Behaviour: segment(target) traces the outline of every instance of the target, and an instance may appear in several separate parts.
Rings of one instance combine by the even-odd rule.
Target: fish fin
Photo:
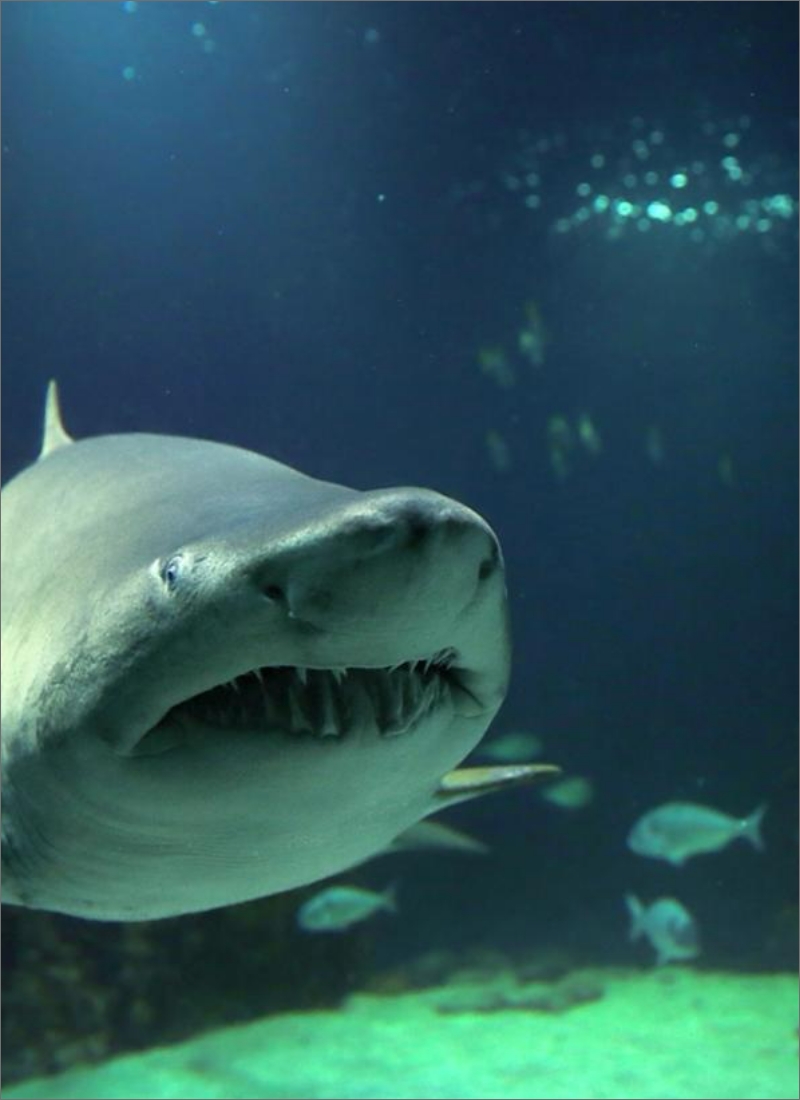
[[[750,842],[755,849],[760,852],[764,850],[765,845],[761,833],[761,827],[763,819],[767,809],[767,804],[763,803],[758,807],[742,822],[741,831],[741,835]]]
[[[384,851],[388,852],[414,850],[444,850],[483,854],[490,852],[489,845],[465,832],[440,822],[423,819],[408,828],[398,835]]]
[[[514,786],[544,777],[551,777],[562,770],[557,766],[548,764],[516,764],[509,765],[465,767],[452,770],[444,775],[435,794],[435,801],[429,812],[434,812],[446,805],[452,805],[484,794]]]
[[[47,391],[42,442],[39,458],[43,458],[62,446],[74,441],[64,427],[61,414],[59,397],[57,384],[55,380],[50,380]]]
[[[629,893],[625,895],[625,901],[631,920],[629,932],[629,939],[633,941],[637,940],[643,933],[642,920],[644,913],[644,907],[635,895]]]

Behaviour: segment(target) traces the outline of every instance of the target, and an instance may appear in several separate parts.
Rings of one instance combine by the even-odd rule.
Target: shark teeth
[[[268,666],[252,670],[219,687],[189,699],[174,709],[182,718],[229,729],[311,735],[326,739],[343,737],[354,728],[372,724],[381,735],[394,737],[408,732],[433,709],[441,704],[457,683],[449,671],[456,657],[453,650],[444,650],[434,655],[402,662],[388,668],[339,667],[328,669],[315,669],[302,666]]]

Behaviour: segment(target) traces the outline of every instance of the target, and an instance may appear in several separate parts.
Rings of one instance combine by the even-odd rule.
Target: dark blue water
[[[398,869],[403,909],[378,950],[393,962],[433,946],[493,945],[509,951],[544,942],[604,961],[643,961],[627,944],[622,893],[677,894],[703,926],[704,963],[737,968],[791,965],[784,915],[796,905],[797,603],[797,33],[795,5],[772,3],[663,4],[141,3],[131,12],[119,3],[5,4],[2,87],[3,208],[2,457],[6,480],[36,456],[46,379],[58,377],[67,425],[76,436],[140,429],[212,437],[263,451],[319,477],[354,485],[427,484],[484,513],[499,533],[507,560],[515,645],[513,686],[496,728],[533,730],[544,740],[546,757],[595,783],[592,806],[566,813],[525,790],[462,808],[450,819],[489,841],[496,855],[479,863],[433,856],[364,871],[364,881],[379,887]],[[678,870],[628,853],[624,840],[632,820],[654,804],[676,798],[705,802],[740,816],[767,800],[764,855],[737,845]],[[481,349],[500,347],[516,378],[507,388],[480,370]],[[543,350],[537,365],[519,349],[519,333],[534,328]],[[584,413],[603,442],[598,454],[578,439]],[[553,447],[553,417],[567,421],[569,444]],[[493,462],[486,433],[498,433],[508,462]]]

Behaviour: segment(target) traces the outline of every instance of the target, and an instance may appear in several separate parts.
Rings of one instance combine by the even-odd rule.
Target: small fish
[[[575,810],[584,808],[592,802],[594,795],[594,787],[591,781],[587,778],[579,776],[568,776],[542,789],[542,798],[562,809]]]
[[[523,730],[504,733],[480,744],[475,753],[477,757],[488,759],[503,763],[532,760],[540,756],[543,750],[542,740],[536,734]]]
[[[379,911],[396,912],[396,885],[392,884],[382,893],[347,885],[329,887],[304,902],[297,912],[297,923],[304,930],[310,932],[339,932],[347,929],[352,925],[367,919]]]
[[[592,455],[596,457],[602,450],[602,440],[589,414],[584,412],[580,414],[577,424],[577,434],[580,442],[587,451]]]
[[[506,473],[511,469],[512,463],[511,451],[507,440],[497,431],[493,429],[487,432],[485,436],[485,443],[491,463],[497,473]]]
[[[644,934],[657,952],[656,964],[661,965],[676,960],[687,960],[695,957],[700,953],[699,932],[693,917],[677,899],[666,897],[660,898],[645,907],[634,894],[626,894],[625,900],[631,919],[629,938],[634,941]]]
[[[665,804],[647,813],[636,822],[628,835],[627,844],[630,850],[640,855],[665,860],[679,867],[687,859],[696,854],[718,851],[738,837],[746,839],[760,852],[764,847],[760,832],[761,823],[767,807],[762,804],[746,818],[738,819],[709,807],[692,803],[675,802]]]

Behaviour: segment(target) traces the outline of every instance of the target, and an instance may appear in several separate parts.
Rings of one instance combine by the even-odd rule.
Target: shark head
[[[494,532],[475,512],[435,492],[406,488],[362,492],[316,480],[253,452],[201,440],[133,433],[71,442],[61,424],[55,391],[51,386],[42,457],[3,489],[2,564],[4,899],[99,919],[147,919],[206,909],[277,892],[325,877],[376,854],[448,796],[442,780],[476,746],[502,702],[508,684],[510,652],[502,555]]]

